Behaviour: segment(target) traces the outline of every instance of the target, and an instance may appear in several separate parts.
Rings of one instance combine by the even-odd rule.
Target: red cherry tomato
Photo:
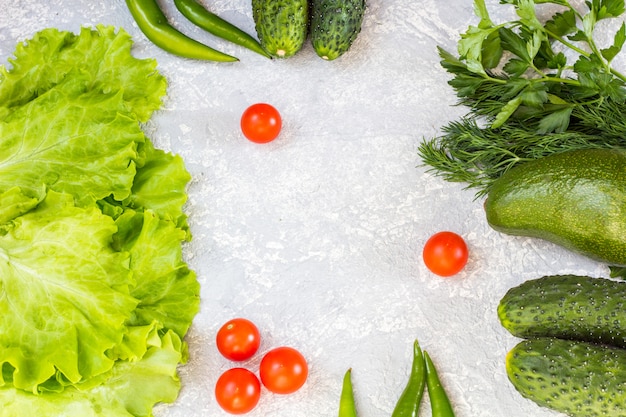
[[[262,384],[270,391],[279,394],[288,394],[296,391],[303,386],[306,381],[308,374],[308,366],[306,360],[302,354],[295,349],[288,347],[278,347],[267,352],[263,357],[260,364],[260,376]]]
[[[468,249],[466,243],[462,237],[454,232],[443,231],[433,235],[426,243],[423,250],[423,260],[428,269],[439,276],[448,277],[456,274],[464,268],[468,260]]]
[[[261,384],[255,374],[248,370],[243,368],[233,368],[224,372],[218,379],[215,386],[215,396],[218,403],[223,410],[232,414],[243,414],[249,412],[257,405],[260,398]]]
[[[241,129],[245,137],[251,141],[257,143],[266,143],[275,139],[280,133],[282,126],[282,120],[280,114],[276,108],[266,103],[258,103],[252,105],[245,110],[241,118]]]
[[[218,331],[216,337],[216,345],[221,354],[228,359],[235,361],[242,361],[248,359],[254,355],[260,346],[260,334],[258,329],[254,323],[244,318],[235,318],[225,323]]]

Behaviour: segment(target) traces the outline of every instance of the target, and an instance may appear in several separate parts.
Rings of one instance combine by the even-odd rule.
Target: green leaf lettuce
[[[181,387],[176,368],[187,360],[185,336],[199,308],[199,283],[183,259],[183,244],[191,238],[184,209],[190,177],[180,157],[156,148],[140,127],[161,106],[167,81],[157,72],[155,60],[133,58],[131,52],[132,40],[124,30],[100,26],[92,29],[83,27],[78,34],[47,28],[17,46],[10,68],[0,67],[0,402],[0,417],[23,415],[81,417],[99,416],[114,417],[151,416],[155,403],[175,401]]]

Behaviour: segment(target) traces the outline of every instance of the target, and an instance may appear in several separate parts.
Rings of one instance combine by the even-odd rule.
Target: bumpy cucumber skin
[[[498,316],[503,327],[513,335],[522,338],[545,337],[554,337],[606,344],[626,349],[626,283],[609,279],[570,275],[555,275],[527,281],[516,287],[510,289],[501,300],[498,309]]]
[[[521,395],[540,405],[566,414],[572,417],[626,417],[626,350],[620,348],[610,347],[584,342],[550,338],[539,338],[522,341],[509,352],[506,358],[506,369],[509,379]]]
[[[265,50],[275,58],[288,58],[297,53],[303,46],[307,38],[309,18],[309,8],[307,0],[252,0],[253,17],[259,41]]]
[[[311,7],[311,41],[314,49],[319,56],[327,60],[333,60],[347,52],[357,37],[361,30],[363,18],[365,13],[366,5],[365,0],[313,0]]]
[[[599,261],[616,266],[626,266],[626,151],[610,149],[590,149],[558,153],[525,163],[508,171],[495,181],[488,193],[485,208],[488,222],[492,228],[507,234],[541,238]]]

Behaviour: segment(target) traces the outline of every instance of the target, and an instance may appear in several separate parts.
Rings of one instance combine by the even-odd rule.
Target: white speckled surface
[[[351,367],[360,417],[388,417],[407,379],[413,339],[417,338],[435,361],[459,417],[546,417],[559,415],[521,398],[507,381],[503,366],[506,353],[517,341],[499,326],[496,305],[509,287],[544,274],[571,273],[607,276],[607,268],[540,241],[502,236],[487,227],[481,201],[474,200],[474,193],[425,173],[416,151],[421,138],[435,136],[445,122],[466,112],[458,107],[436,53],[437,44],[454,52],[459,33],[475,22],[471,0],[370,0],[361,35],[349,53],[332,63],[317,58],[309,44],[292,59],[271,61],[205,34],[179,17],[170,2],[162,1],[180,29],[242,59],[236,64],[199,63],[173,57],[151,45],[136,27],[121,0],[95,2],[91,0],[0,0],[0,62],[5,65],[16,44],[48,26],[77,32],[81,25],[109,24],[123,27],[136,39],[135,55],[156,58],[170,85],[166,105],[145,128],[157,145],[182,155],[193,176],[188,207],[194,239],[185,249],[189,264],[197,272],[202,285],[202,307],[189,334],[190,362],[180,370],[183,386],[178,402],[156,408],[156,417],[226,416],[213,399],[213,386],[221,372],[234,365],[221,357],[214,344],[215,332],[225,320],[241,315],[255,321],[262,333],[261,352],[244,365],[256,372],[262,352],[283,344],[296,347],[310,360],[310,378],[298,393],[281,397],[264,391],[260,403],[250,416],[317,417],[336,415],[341,379],[346,369]],[[430,235],[445,228],[464,235],[471,250],[469,266],[455,278],[441,279],[428,272],[421,260],[421,247]],[[246,142],[239,130],[239,116],[248,105],[262,101],[274,104],[283,114],[284,128],[278,140],[265,146]],[[215,12],[254,34],[249,1],[204,1]],[[494,21],[509,10],[489,0]],[[426,399],[420,415],[431,416]]]

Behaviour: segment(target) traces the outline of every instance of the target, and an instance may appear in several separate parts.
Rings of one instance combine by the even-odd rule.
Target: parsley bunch
[[[611,44],[602,47],[596,37],[598,23],[604,20],[621,18],[625,11],[624,0],[594,0],[585,2],[578,10],[569,0],[501,0],[500,4],[512,5],[517,15],[516,20],[496,24],[491,19],[483,0],[474,0],[475,12],[479,20],[478,25],[469,27],[458,42],[458,57],[440,48],[441,66],[454,77],[448,83],[454,89],[460,104],[470,108],[466,116],[443,127],[441,136],[425,141],[419,146],[419,154],[431,171],[450,181],[467,183],[468,187],[478,189],[477,196],[485,194],[493,181],[515,164],[566,150],[597,147],[626,147],[626,105],[626,77],[611,65],[626,41],[626,24],[622,23],[616,31]],[[542,20],[542,14],[551,10],[552,14]]]

